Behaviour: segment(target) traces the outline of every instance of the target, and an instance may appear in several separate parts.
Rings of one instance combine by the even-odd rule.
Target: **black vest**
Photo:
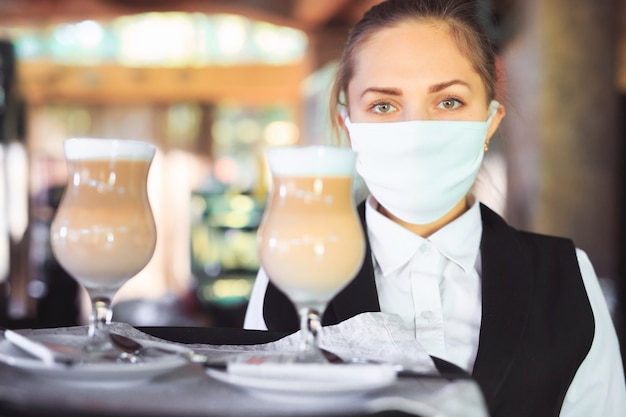
[[[578,264],[574,245],[570,240],[517,231],[506,224],[502,218],[482,204],[483,233],[481,243],[482,267],[482,319],[477,357],[472,376],[480,384],[492,417],[539,417],[558,416],[567,390],[578,368],[590,349],[594,333],[594,320]],[[380,311],[375,283],[370,247],[368,241],[365,261],[360,271],[353,281],[331,301],[323,318],[324,325],[333,325],[363,312]],[[299,327],[296,311],[286,296],[270,283],[264,299],[264,318],[269,330],[295,332]],[[358,209],[365,229],[365,207],[363,202]]]

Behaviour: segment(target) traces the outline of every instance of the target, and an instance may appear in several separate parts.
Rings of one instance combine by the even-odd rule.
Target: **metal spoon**
[[[191,350],[187,349],[166,348],[166,347],[150,345],[147,346],[132,338],[116,333],[110,333],[110,338],[112,343],[115,347],[126,355],[126,359],[132,362],[140,362],[142,357],[156,354],[159,355],[174,355],[179,356],[191,362],[204,362],[207,360],[205,356],[196,353]]]
[[[92,362],[107,361],[107,362],[119,360],[118,355],[107,352],[87,352],[79,347],[65,344],[60,344],[23,335],[15,331],[0,327],[0,332],[6,340],[21,350],[33,357],[39,359],[47,365],[60,364],[67,367]]]
[[[52,365],[58,363],[68,366],[73,366],[78,360],[78,356],[83,352],[79,351],[75,356],[77,357],[70,357],[67,353],[68,347],[64,347],[33,340],[15,331],[0,327],[0,331],[2,331],[4,338],[16,347],[32,356],[41,360],[47,365]]]

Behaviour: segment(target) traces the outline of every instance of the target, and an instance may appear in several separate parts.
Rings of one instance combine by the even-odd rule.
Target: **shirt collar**
[[[370,195],[366,203],[366,218],[368,229],[368,236],[375,261],[385,275],[406,264],[415,254],[422,245],[428,242],[449,260],[457,264],[467,273],[474,269],[480,246],[480,241],[482,233],[482,222],[478,198],[471,196],[472,203],[469,209],[456,219],[425,239],[397,224],[377,211],[378,202]]]

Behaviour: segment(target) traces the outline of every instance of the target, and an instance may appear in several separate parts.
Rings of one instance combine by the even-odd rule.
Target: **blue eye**
[[[392,105],[389,103],[385,102],[383,103],[378,103],[373,105],[372,108],[376,113],[389,113],[397,109]]]

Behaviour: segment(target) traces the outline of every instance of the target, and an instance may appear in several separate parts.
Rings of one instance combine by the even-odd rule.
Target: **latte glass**
[[[88,291],[92,305],[89,327],[89,340],[85,350],[92,351],[103,351],[111,349],[107,326],[112,316],[111,301],[121,286],[145,267],[152,257],[156,243],[156,228],[147,193],[147,179],[151,163],[156,151],[155,146],[147,142],[128,140],[85,138],[72,138],[63,142],[68,171],[67,185],[51,226],[51,245],[55,257],[63,268]]]
[[[324,362],[317,339],[321,324],[321,317],[329,301],[354,278],[363,261],[365,245],[363,231],[355,209],[352,192],[355,169],[356,154],[350,149],[327,146],[294,146],[269,149],[266,154],[272,177],[271,191],[258,234],[258,245],[261,264],[270,279],[294,304],[301,318],[301,342],[296,362]]]

